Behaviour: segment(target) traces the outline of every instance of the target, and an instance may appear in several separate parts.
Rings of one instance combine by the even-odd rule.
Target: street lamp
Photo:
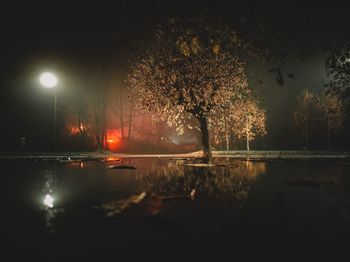
[[[39,80],[40,84],[44,87],[49,89],[54,88],[54,150],[56,150],[56,117],[57,99],[57,92],[55,88],[57,84],[58,81],[56,76],[52,73],[48,72],[45,72],[40,75]]]

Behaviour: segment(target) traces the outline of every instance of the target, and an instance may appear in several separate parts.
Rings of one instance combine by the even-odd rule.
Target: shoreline
[[[181,158],[196,159],[202,157],[202,150],[190,153],[174,154],[133,154],[105,152],[101,153],[95,152],[29,152],[7,153],[0,153],[0,159],[25,159],[29,160],[32,159],[50,159],[54,160],[67,159],[77,160],[78,159],[85,160],[89,159],[94,160],[109,158]],[[278,159],[285,160],[307,160],[311,159],[326,160],[350,160],[350,152],[313,151],[280,150],[245,151],[241,150],[237,151],[212,151],[213,158],[224,158],[258,160]]]

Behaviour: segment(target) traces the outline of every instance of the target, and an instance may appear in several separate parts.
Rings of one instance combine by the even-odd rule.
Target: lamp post
[[[54,128],[53,133],[54,135],[53,140],[54,150],[56,150],[56,121],[57,95],[57,91],[55,87],[56,87],[58,81],[56,76],[53,73],[47,72],[43,73],[42,73],[39,78],[40,84],[44,87],[49,89],[54,88]]]

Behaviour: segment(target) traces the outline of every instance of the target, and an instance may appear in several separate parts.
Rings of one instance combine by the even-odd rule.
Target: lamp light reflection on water
[[[46,197],[45,195],[44,204],[50,208],[54,207],[53,206],[54,199],[49,195],[47,193]]]

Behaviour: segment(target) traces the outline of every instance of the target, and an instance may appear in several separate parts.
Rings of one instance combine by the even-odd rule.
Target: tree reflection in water
[[[251,187],[258,177],[266,171],[266,166],[265,162],[238,161],[232,162],[225,161],[225,165],[222,165],[219,160],[216,160],[216,166],[212,167],[194,167],[184,166],[184,161],[176,161],[170,162],[166,165],[162,166],[153,166],[149,173],[136,176],[139,182],[140,191],[153,192],[161,195],[184,194],[189,194],[194,188],[200,195],[207,195],[212,198],[239,201],[243,201],[247,199]]]
[[[106,212],[107,217],[120,216],[139,218],[155,215],[163,209],[169,206],[163,202],[178,200],[188,200],[199,197],[235,201],[241,203],[247,200],[249,192],[253,184],[259,176],[266,172],[265,162],[237,161],[222,160],[216,159],[213,167],[201,167],[185,166],[186,160],[161,162],[156,161],[149,165],[139,169],[141,172],[127,174],[128,182],[127,184],[130,195],[120,198],[120,197],[98,204],[100,198],[100,194],[92,195],[92,200],[98,203],[90,207],[100,209]],[[67,211],[67,207],[62,198],[66,194],[70,195],[69,190],[63,190],[63,184],[65,176],[58,178],[56,172],[56,167],[52,170],[44,170],[42,174],[43,180],[43,189],[41,193],[42,205],[45,211],[45,221],[46,227],[49,231],[54,232],[55,228],[54,224],[58,215]],[[119,175],[109,178],[117,179],[118,183],[117,191],[121,189],[121,183],[125,177]],[[70,179],[64,187],[73,187],[74,190],[79,190]],[[51,201],[46,205],[43,198],[50,196]],[[75,209],[83,207],[73,199]],[[79,178],[79,187],[81,184],[80,176],[76,177],[72,178]],[[110,180],[105,181],[103,176],[103,185]],[[78,191],[78,200],[82,197]],[[66,195],[65,198],[71,198]],[[94,169],[89,172],[95,171]]]

